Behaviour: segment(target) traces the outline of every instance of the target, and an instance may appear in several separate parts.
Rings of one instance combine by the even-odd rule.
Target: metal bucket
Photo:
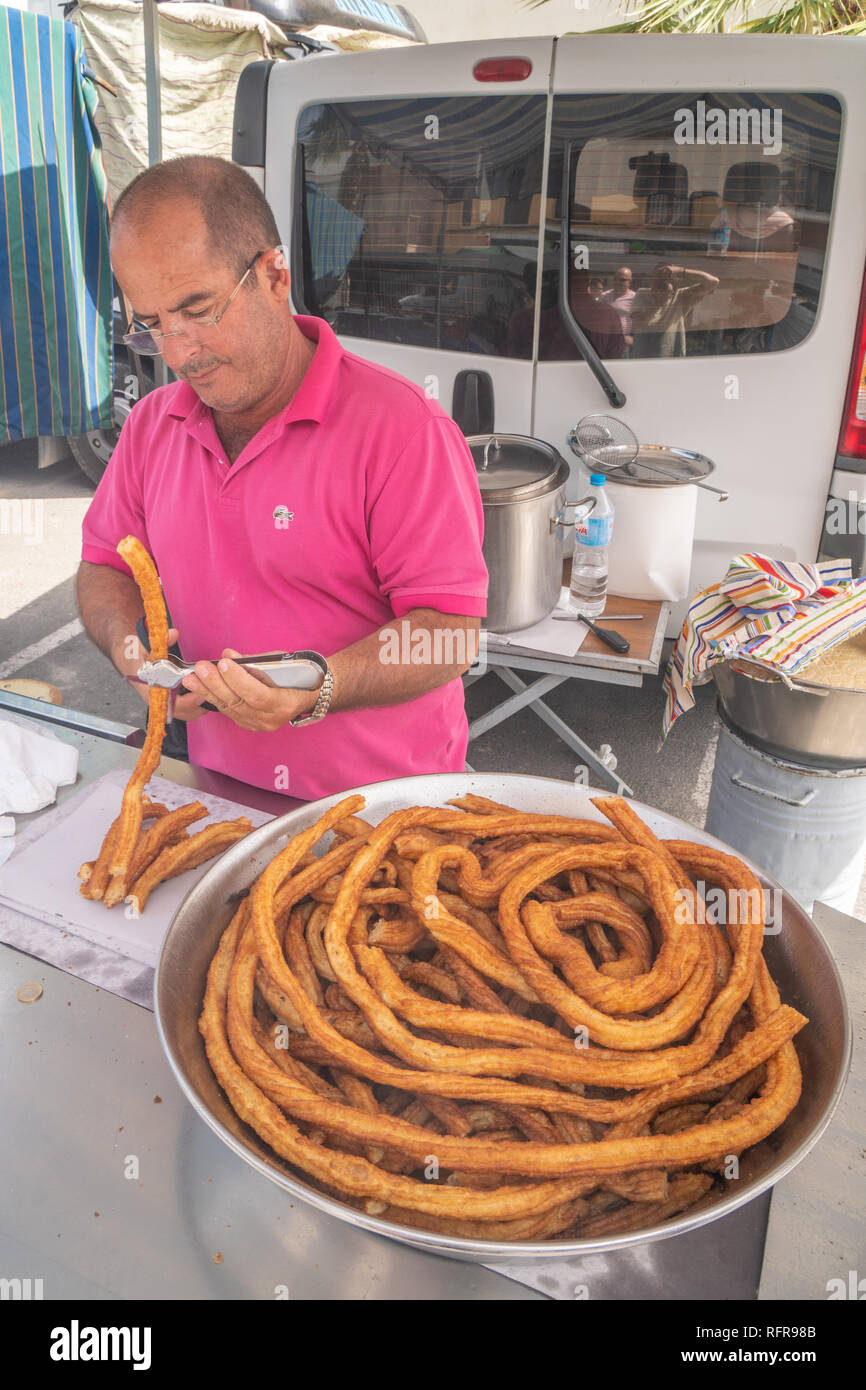
[[[849,914],[853,912],[866,863],[866,767],[834,770],[792,764],[754,747],[730,729],[722,717],[705,829],[760,865],[779,882],[810,914],[816,900]]]
[[[574,430],[569,440],[584,469],[606,474],[606,490],[616,513],[609,551],[608,591],[622,597],[677,602],[689,596],[697,500],[695,484],[710,476],[716,466],[706,456],[675,446],[641,444],[633,461],[628,448],[604,447],[605,465],[589,458],[577,447]]]

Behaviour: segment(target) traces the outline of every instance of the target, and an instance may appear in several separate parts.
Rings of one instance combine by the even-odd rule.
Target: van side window
[[[338,334],[449,350],[529,358],[532,344],[532,307],[538,250],[546,97],[431,98],[348,102],[308,106],[301,114],[298,135],[304,216],[301,243],[295,250],[293,269],[296,296],[308,311],[326,319]]]
[[[841,128],[841,107],[833,96],[768,92],[706,92],[688,94],[562,95],[555,98],[549,191],[546,245],[559,244],[564,150],[571,145],[574,182],[571,192],[571,298],[575,314],[590,335],[610,332],[599,314],[615,310],[623,340],[600,355],[640,358],[705,356],[776,351],[800,344],[811,331],[819,305]],[[555,306],[542,319],[541,358],[572,359],[578,356],[565,331]]]

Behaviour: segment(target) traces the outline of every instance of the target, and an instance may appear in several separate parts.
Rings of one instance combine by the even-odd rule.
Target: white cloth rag
[[[14,822],[7,813],[29,814],[54,803],[58,787],[74,783],[77,776],[79,753],[77,748],[60,740],[52,731],[23,724],[6,715],[0,715],[0,864],[10,857],[14,846]]]

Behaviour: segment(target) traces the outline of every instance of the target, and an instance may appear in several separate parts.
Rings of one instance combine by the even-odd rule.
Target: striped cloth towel
[[[703,590],[693,599],[665,675],[666,703],[663,724],[664,739],[678,716],[694,707],[693,686],[710,680],[712,666],[739,657],[761,664],[771,673],[767,678],[793,676],[822,654],[866,626],[866,579],[852,580],[850,560],[836,560],[811,564],[782,562],[757,554],[740,554],[730,564],[724,580]]]
[[[75,435],[112,425],[112,277],[109,259],[105,179],[94,123],[95,89],[84,74],[84,52],[80,35],[71,24],[0,5],[0,442],[40,436]]]

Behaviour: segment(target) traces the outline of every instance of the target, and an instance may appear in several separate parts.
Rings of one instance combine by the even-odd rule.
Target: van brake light
[[[476,80],[486,82],[517,81],[524,80],[532,73],[532,64],[529,60],[522,58],[500,58],[494,59],[479,60],[473,67],[473,75]]]
[[[854,353],[846,398],[843,420],[838,449],[838,453],[844,457],[866,459],[866,274],[864,280],[858,319]]]

